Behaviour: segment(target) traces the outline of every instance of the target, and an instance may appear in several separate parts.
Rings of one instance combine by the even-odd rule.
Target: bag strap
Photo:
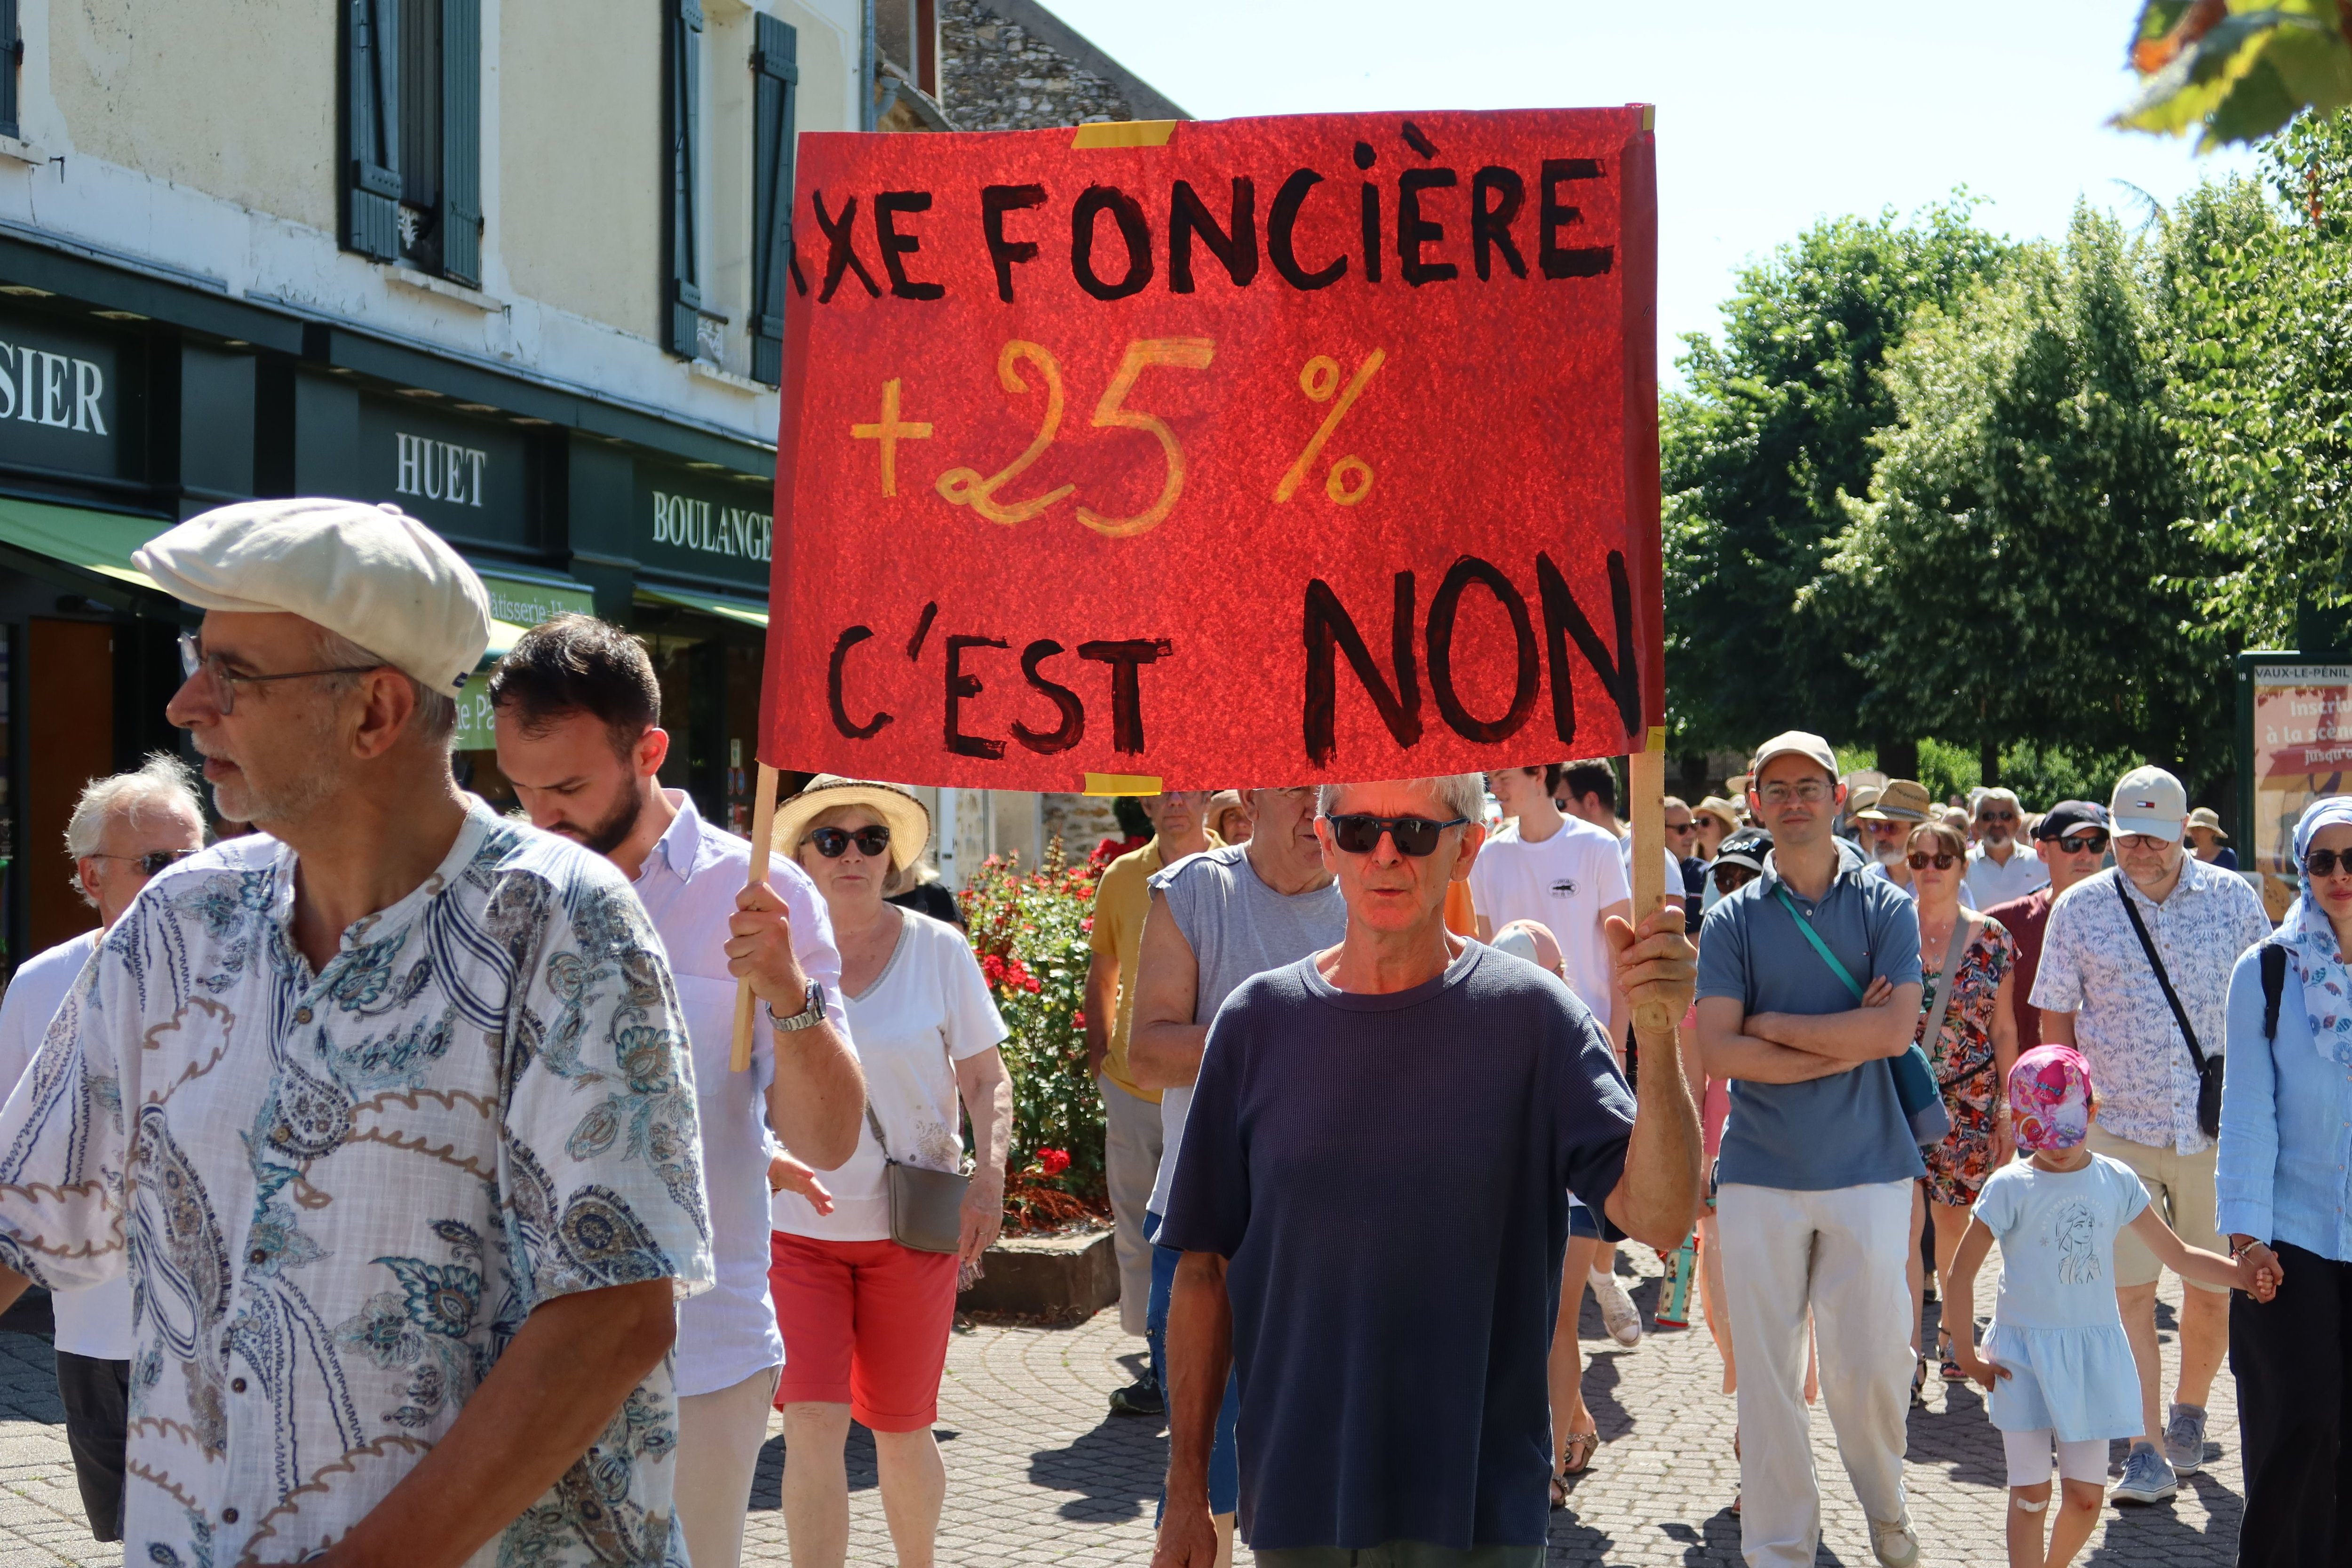
[[[1774,890],[1780,902],[1787,908],[1798,929],[1817,953],[1844,985],[1857,1002],[1862,1002],[1865,988],[1858,983],[1806,920],[1783,885],[1776,885]]]
[[[1926,1016],[1939,1033],[1950,1001],[1960,957],[1967,945],[1973,941],[1978,928],[1973,922],[1971,912],[1964,908],[1958,911],[1947,942],[1947,949],[1941,972],[1935,984],[1930,1009]]]
[[[883,1130],[869,1096],[866,1102],[865,1108],[866,1120],[887,1163],[893,1163]]]
[[[2274,1043],[2281,1005],[2287,954],[2284,947],[2273,941],[2262,943],[2259,962],[2263,1000],[2263,1031],[2266,1039]]]
[[[2133,902],[2119,873],[2115,883],[2127,916],[2186,1042],[2195,1066],[2201,1075],[2208,1062],[2142,917]]]

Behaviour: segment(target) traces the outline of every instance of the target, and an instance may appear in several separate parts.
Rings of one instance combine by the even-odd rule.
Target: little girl
[[[2087,1062],[2071,1047],[2048,1044],[2021,1055],[2007,1080],[2016,1146],[2032,1159],[2000,1168],[1985,1181],[1945,1285],[1943,1320],[1960,1369],[1987,1390],[1989,1415],[2003,1436],[2011,1500],[2006,1533],[2010,1568],[2065,1568],[2097,1522],[2104,1501],[2109,1439],[2140,1436],[2143,1412],[2137,1368],[2117,1306],[2112,1257],[2117,1232],[2126,1225],[2165,1266],[2188,1279],[2243,1289],[2267,1302],[2279,1285],[2278,1272],[2186,1246],[2153,1210],[2138,1177],[2122,1163],[2082,1148],[2095,1110]],[[1993,1320],[1980,1355],[1973,1344],[1974,1277],[1996,1237],[2001,1244],[2003,1268]],[[2064,1500],[2044,1542],[2053,1437]]]

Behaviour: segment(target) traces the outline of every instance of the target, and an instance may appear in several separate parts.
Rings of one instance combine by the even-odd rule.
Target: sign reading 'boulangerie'
[[[803,136],[780,438],[762,759],[774,765],[947,784],[1043,789],[1272,784],[1439,773],[1637,748],[1662,713],[1654,362],[1654,185],[1647,110],[1328,116],[934,137]]]

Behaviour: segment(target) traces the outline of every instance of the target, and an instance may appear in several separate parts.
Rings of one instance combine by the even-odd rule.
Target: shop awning
[[[170,527],[170,522],[150,516],[136,516],[0,497],[0,543],[156,593],[163,590],[131,563],[132,552]]]
[[[769,609],[765,602],[638,584],[634,595],[637,602],[665,605],[732,620],[764,629],[769,626]]]

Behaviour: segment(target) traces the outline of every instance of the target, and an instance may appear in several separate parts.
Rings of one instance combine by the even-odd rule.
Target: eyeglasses
[[[365,673],[386,667],[381,664],[321,668],[274,674],[230,674],[219,655],[205,655],[195,634],[183,632],[177,641],[184,679],[191,680],[202,670],[213,682],[218,711],[225,716],[234,713],[235,689],[237,684],[257,684],[334,675]]]
[[[1383,817],[1361,814],[1327,815],[1324,820],[1331,825],[1335,843],[1341,851],[1357,856],[1375,852],[1384,834],[1391,838],[1400,855],[1420,858],[1433,854],[1444,829],[1467,825],[1469,818],[1458,816],[1442,823],[1414,816]]]
[[[868,826],[854,830],[835,826],[819,827],[814,830],[804,841],[814,845],[821,856],[826,858],[838,858],[854,844],[861,855],[870,858],[883,856],[890,843],[890,831],[887,826]]]
[[[1859,823],[1862,829],[1876,838],[1894,838],[1903,837],[1908,832],[1909,824],[1891,821],[1874,821],[1865,820]]]
[[[1979,821],[2013,822],[2017,820],[2015,813],[2005,809],[1998,810],[1980,810],[1977,813]]]
[[[176,862],[198,852],[194,850],[162,850],[137,856],[114,855],[103,852],[93,852],[91,858],[122,860],[137,864],[144,876],[152,878]]]
[[[2309,852],[2305,861],[2305,868],[2314,879],[2324,878],[2336,874],[2340,865],[2346,874],[2352,875],[2352,850],[2341,852],[2319,847]]]
[[[2128,849],[2136,852],[2155,848],[2163,848],[2178,844],[2177,840],[2156,835],[2134,833],[2126,833],[2115,837],[2112,842],[2118,850]]]
[[[1678,823],[1664,823],[1664,826],[1665,831],[1678,836],[1695,832],[1698,824],[1694,820]]]
[[[2108,847],[2108,835],[2102,831],[2061,837],[2053,841],[2060,851],[2069,855],[2090,853],[2104,853]]]
[[[1948,870],[1961,858],[1948,851],[1930,854],[1912,850],[1906,856],[1906,862],[1913,870],[1923,869],[1931,865],[1938,870]]]
[[[1759,874],[1749,867],[1729,863],[1718,863],[1712,870],[1711,874],[1718,893],[1728,894],[1754,879]]]
[[[1820,779],[1806,779],[1792,784],[1779,782],[1758,790],[1759,798],[1768,805],[1784,805],[1793,799],[1807,805],[1817,805],[1826,798],[1832,786]]]

